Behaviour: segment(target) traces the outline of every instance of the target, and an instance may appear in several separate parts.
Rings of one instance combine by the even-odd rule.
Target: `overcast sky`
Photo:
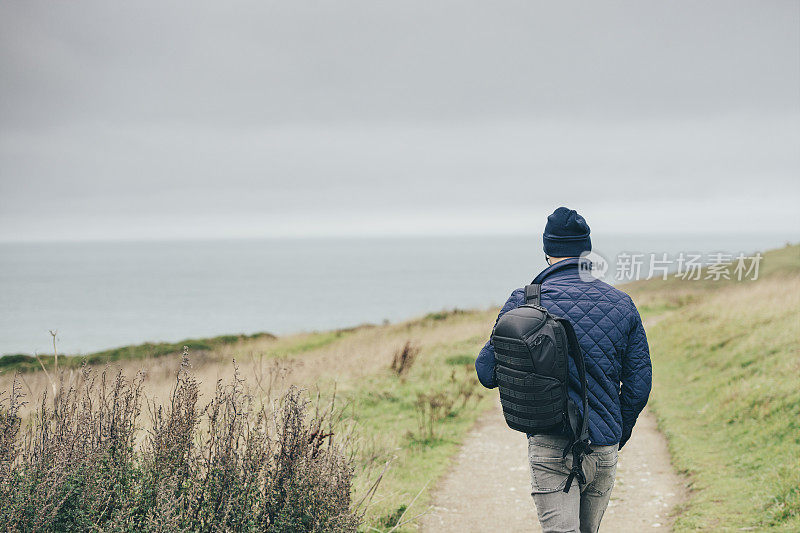
[[[113,239],[382,234],[540,232],[545,216],[560,204],[583,211],[595,231],[800,232],[800,1],[611,2],[491,1],[462,0],[223,2],[36,2],[28,0],[0,2],[0,240]]]

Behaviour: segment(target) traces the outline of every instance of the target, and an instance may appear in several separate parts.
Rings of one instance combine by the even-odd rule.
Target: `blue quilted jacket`
[[[612,445],[628,439],[639,414],[646,404],[650,393],[652,372],[648,344],[639,313],[627,294],[599,280],[587,282],[580,279],[578,271],[578,258],[572,258],[555,263],[540,273],[532,282],[542,284],[541,303],[551,314],[567,318],[572,322],[579,342],[584,352],[588,386],[589,429],[591,442],[598,445]],[[475,365],[480,382],[487,388],[496,388],[494,347],[488,341],[477,358]],[[577,367],[570,358],[570,396],[580,410],[582,405]],[[525,303],[524,288],[514,290],[498,316]]]

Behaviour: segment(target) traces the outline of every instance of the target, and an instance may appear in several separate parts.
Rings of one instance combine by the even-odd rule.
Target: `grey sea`
[[[49,329],[58,331],[59,352],[75,354],[148,341],[177,341],[185,338],[266,331],[280,334],[400,320],[443,309],[482,308],[502,304],[510,291],[529,282],[546,265],[538,236],[466,236],[462,237],[418,237],[149,242],[0,243],[0,354],[51,352]],[[750,253],[782,246],[794,236],[760,235],[611,235],[593,237],[594,249],[609,260],[611,275],[619,252],[661,253]]]

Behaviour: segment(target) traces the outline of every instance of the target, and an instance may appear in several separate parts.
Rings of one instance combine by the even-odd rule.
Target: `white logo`
[[[608,261],[601,255],[593,251],[581,253],[579,260],[579,276],[582,281],[586,282],[590,282],[603,279],[609,267]]]

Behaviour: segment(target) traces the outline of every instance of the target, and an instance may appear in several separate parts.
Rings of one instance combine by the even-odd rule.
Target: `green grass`
[[[676,518],[675,531],[721,531],[751,528],[755,530],[800,531],[800,325],[800,245],[766,253],[760,280],[747,282],[698,283],[677,281],[640,283],[630,292],[635,296],[644,294],[657,309],[659,301],[668,315],[648,331],[654,370],[654,383],[651,405],[668,440],[676,468],[688,475],[691,488],[689,500]]]
[[[315,332],[301,338],[285,345],[267,351],[266,355],[274,357],[288,357],[307,352],[327,346],[355,332],[359,328],[351,328],[321,332]]]
[[[181,354],[185,345],[192,351],[210,351],[226,345],[236,344],[241,341],[275,337],[268,333],[257,333],[250,335],[224,335],[215,337],[198,339],[187,339],[172,343],[146,343],[115,348],[91,353],[84,356],[71,356],[63,354],[59,356],[59,366],[63,368],[79,368],[85,360],[90,365],[98,365],[121,360],[131,360],[160,357]],[[41,365],[35,356],[24,354],[14,354],[0,357],[0,372],[29,372],[41,370]],[[38,358],[48,370],[54,367],[55,355],[39,355]]]
[[[78,368],[85,362],[91,365],[100,365],[116,361],[155,358],[181,354],[185,345],[192,352],[213,351],[225,346],[260,339],[275,339],[276,337],[269,333],[262,332],[249,335],[223,335],[215,337],[195,339],[187,339],[172,343],[145,343],[137,345],[131,345],[95,352],[81,356],[76,356],[63,354],[59,354],[59,366],[63,368]],[[289,338],[289,342],[278,342],[274,348],[267,351],[270,357],[289,357],[326,346],[359,330],[373,326],[365,325],[358,327],[311,333],[293,338]],[[0,357],[0,372],[33,372],[41,370],[41,365],[35,356],[24,354],[10,354]],[[55,357],[51,355],[39,355],[38,358],[49,371],[54,367]]]
[[[451,356],[446,358],[445,361],[446,364],[454,366],[466,366],[471,367],[475,362],[476,354],[470,353],[460,354]]]
[[[439,321],[446,320],[452,317],[470,312],[456,308],[455,308],[451,310],[443,310],[436,312],[429,313],[423,317],[420,321]]]
[[[389,371],[366,377],[357,387],[343,392],[350,406],[348,413],[356,423],[364,445],[357,455],[357,492],[362,492],[380,473],[382,466],[388,461],[389,467],[384,475],[373,503],[368,510],[366,526],[382,531],[390,530],[397,522],[400,515],[405,511],[404,521],[421,513],[427,508],[437,481],[448,469],[452,457],[480,414],[489,406],[490,391],[477,386],[471,365],[462,365],[465,351],[477,351],[478,347],[473,339],[435,347],[422,357],[403,380]],[[420,425],[418,398],[433,391],[441,393],[456,402],[452,411],[436,423],[434,435],[429,435]],[[458,392],[466,387],[472,395],[466,401]],[[411,526],[396,530],[407,531]],[[460,365],[452,365],[455,359]]]

